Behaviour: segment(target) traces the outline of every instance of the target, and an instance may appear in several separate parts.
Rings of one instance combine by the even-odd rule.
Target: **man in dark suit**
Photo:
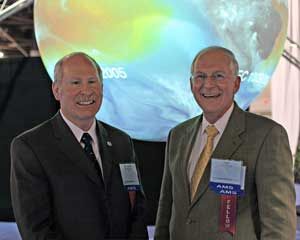
[[[240,85],[240,78],[238,74],[238,64],[233,53],[223,47],[210,47],[199,52],[194,59],[191,70],[192,76],[190,82],[192,91],[195,99],[203,111],[203,115],[191,119],[177,126],[171,130],[168,138],[164,172],[156,225],[155,239],[190,240],[224,240],[228,239],[249,240],[259,239],[270,240],[278,239],[285,240],[295,240],[296,224],[295,197],[293,175],[293,163],[286,132],[283,127],[269,119],[241,110],[234,101],[234,96]],[[246,167],[244,187],[244,194],[226,190],[233,189],[233,185],[219,184],[218,187],[226,189],[219,192],[214,189],[210,177],[215,176],[223,181],[234,180],[235,172],[231,171],[241,164]],[[239,177],[237,186],[243,187]],[[243,169],[239,167],[237,172],[242,173]]]
[[[11,146],[11,191],[13,208],[17,224],[23,239],[28,240],[40,239],[71,240],[129,239],[141,239],[148,238],[143,220],[144,197],[142,193],[141,185],[136,183],[139,179],[136,169],[137,163],[131,139],[127,134],[111,126],[96,120],[95,115],[101,106],[103,85],[101,69],[93,59],[83,53],[73,53],[60,60],[55,67],[55,78],[52,88],[54,96],[60,103],[60,111],[51,119],[15,138]],[[136,185],[128,187],[125,183],[133,179]],[[126,165],[130,173],[119,170]]]

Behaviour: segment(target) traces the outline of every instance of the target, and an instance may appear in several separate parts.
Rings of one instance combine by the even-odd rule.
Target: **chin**
[[[221,108],[219,107],[223,104],[222,103],[221,101],[207,102],[209,101],[201,101],[201,105],[199,102],[199,104],[202,109],[202,110],[215,111],[217,110],[215,109]]]
[[[90,113],[82,114],[82,118],[90,119],[91,118],[95,118],[95,116],[97,112],[92,112],[94,113]]]

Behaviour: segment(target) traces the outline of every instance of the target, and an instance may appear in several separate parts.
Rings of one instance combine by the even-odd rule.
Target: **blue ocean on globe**
[[[269,81],[282,53],[287,30],[287,0],[158,0],[153,1],[137,0],[130,2],[130,8],[121,0],[112,2],[108,5],[108,0],[90,0],[91,8],[80,14],[92,14],[93,22],[83,33],[78,30],[81,26],[76,27],[76,23],[67,31],[75,31],[71,34],[57,31],[49,25],[58,17],[67,23],[79,9],[75,1],[59,0],[53,1],[51,6],[45,1],[37,0],[35,7],[35,21],[38,43],[42,57],[50,75],[53,76],[54,63],[65,54],[74,51],[84,51],[96,59],[103,69],[104,81],[104,97],[102,106],[96,117],[123,130],[136,139],[150,141],[165,141],[171,128],[184,121],[202,113],[195,101],[190,90],[190,66],[194,57],[199,50],[209,46],[216,45],[228,48],[234,52],[240,65],[240,74],[242,78],[241,88],[235,97],[236,102],[244,109],[260,94]],[[99,23],[94,23],[97,16],[95,6],[99,6]],[[46,12],[55,10],[55,14],[39,14],[42,8]],[[145,10],[141,11],[146,4]],[[54,9],[55,1],[57,5]]]

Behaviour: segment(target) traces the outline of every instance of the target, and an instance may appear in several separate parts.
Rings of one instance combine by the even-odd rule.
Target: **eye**
[[[221,73],[217,73],[213,74],[213,79],[217,81],[221,81],[225,79],[225,75]]]
[[[95,79],[89,79],[88,82],[89,83],[91,84],[96,83],[97,80]]]
[[[80,84],[80,81],[78,80],[72,80],[70,81],[71,85],[76,85]]]
[[[207,77],[207,75],[203,73],[200,73],[196,75],[195,74],[194,79],[197,81],[204,81]]]

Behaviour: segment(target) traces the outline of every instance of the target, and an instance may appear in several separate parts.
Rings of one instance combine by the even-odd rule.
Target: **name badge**
[[[135,191],[140,190],[140,184],[137,172],[136,164],[134,163],[120,163],[120,168],[123,185],[126,187],[127,191]]]
[[[225,195],[233,195],[244,196],[244,187],[245,181],[246,167],[242,165],[242,161],[238,161],[218,159],[212,159],[211,166],[210,182],[210,186],[211,190],[212,190],[218,194]]]

